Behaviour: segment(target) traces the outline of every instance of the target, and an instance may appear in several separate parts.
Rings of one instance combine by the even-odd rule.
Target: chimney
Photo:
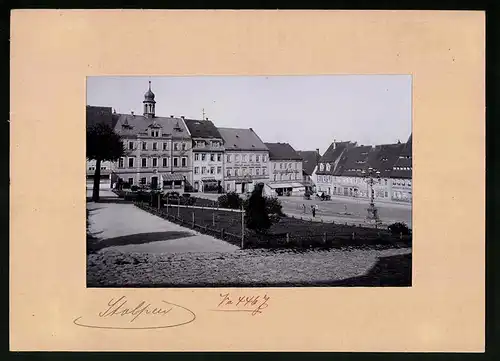
[[[207,121],[210,119],[207,117],[204,119]]]
[[[181,119],[185,119],[186,118],[182,115],[181,114]]]
[[[174,116],[175,115],[170,115],[170,118],[173,118]]]
[[[316,151],[319,155],[320,152],[319,147],[318,149],[317,147]]]
[[[131,111],[131,115],[134,116],[134,111]]]

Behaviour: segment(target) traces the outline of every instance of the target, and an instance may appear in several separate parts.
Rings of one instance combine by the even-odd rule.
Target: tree
[[[92,199],[95,202],[99,201],[100,176],[101,172],[101,162],[106,161],[116,161],[121,157],[125,155],[125,151],[121,137],[109,126],[101,123],[99,123],[92,126],[87,129],[86,144],[86,153],[87,159],[96,161]]]
[[[269,217],[269,210],[266,206],[266,199],[262,195],[263,184],[257,184],[247,202],[245,202],[246,220],[246,224],[247,228],[253,230],[258,233],[264,233],[271,227],[272,223]]]

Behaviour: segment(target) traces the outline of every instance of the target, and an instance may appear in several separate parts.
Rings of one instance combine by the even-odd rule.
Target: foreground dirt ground
[[[89,255],[87,259],[87,287],[193,287],[228,286],[232,287],[296,286],[411,286],[411,248],[391,249],[361,249],[347,248],[342,249],[297,251],[291,250],[265,250],[259,249],[212,253],[202,252],[152,254],[148,253],[121,252],[111,249]]]

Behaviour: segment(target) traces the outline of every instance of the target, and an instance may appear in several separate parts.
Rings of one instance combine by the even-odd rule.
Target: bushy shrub
[[[400,235],[401,233],[404,235],[408,235],[412,232],[411,231],[407,225],[405,223],[401,222],[397,222],[388,226],[388,228],[392,234],[396,235]]]
[[[270,215],[282,216],[283,215],[281,202],[280,202],[278,198],[274,197],[264,197],[267,211]]]
[[[239,195],[237,193],[233,192],[229,192],[229,193],[223,195],[218,198],[218,201],[219,207],[224,208],[236,209],[240,209],[243,203],[243,201]]]
[[[262,186],[258,184],[254,189],[250,197],[245,202],[246,224],[247,228],[261,234],[264,233],[271,227],[272,223],[269,217],[269,212],[268,205],[266,201],[266,198],[262,196]]]
[[[136,185],[132,185],[130,189],[132,189],[130,190],[134,192],[138,191],[139,187]]]

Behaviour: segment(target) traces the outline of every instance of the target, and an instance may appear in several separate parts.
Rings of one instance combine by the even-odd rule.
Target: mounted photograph
[[[412,280],[412,77],[408,75],[313,75],[305,76],[88,76],[86,87],[86,161],[86,213],[87,287],[368,287],[411,287]]]

